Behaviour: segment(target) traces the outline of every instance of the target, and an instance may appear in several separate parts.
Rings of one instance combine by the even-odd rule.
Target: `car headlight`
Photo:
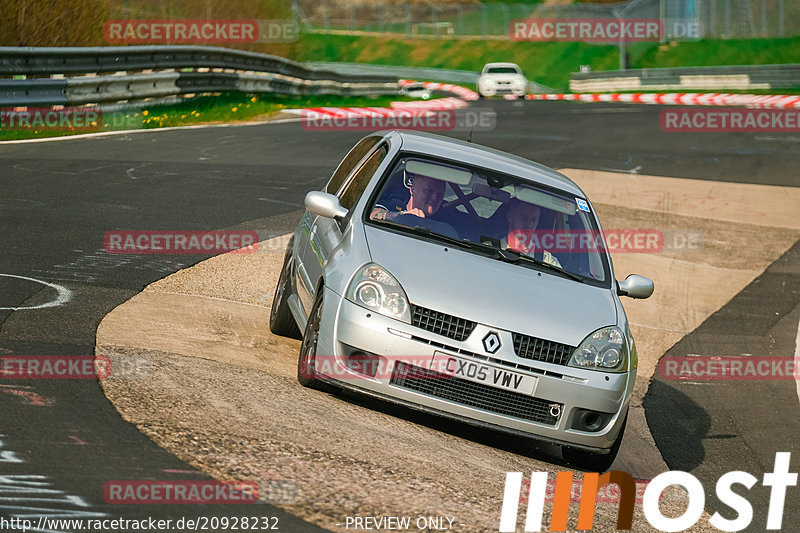
[[[486,85],[489,86],[494,85],[495,81],[494,79],[490,78],[484,78],[481,82],[482,85]]]
[[[523,80],[519,78],[515,78],[512,83],[516,86],[520,86],[524,84]]]
[[[346,297],[349,301],[388,317],[403,321],[410,324],[411,320],[410,307],[407,296],[397,280],[387,271],[382,267],[372,262],[360,269],[351,281],[347,291]]]
[[[627,352],[627,343],[623,332],[617,326],[610,326],[599,329],[586,337],[574,352],[569,362],[570,366],[608,371],[622,372],[626,370]]]

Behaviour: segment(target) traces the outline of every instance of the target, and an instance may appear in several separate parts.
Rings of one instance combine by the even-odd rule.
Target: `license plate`
[[[439,352],[435,352],[433,362],[436,371],[450,376],[522,394],[533,395],[537,384],[538,378],[475,361],[462,358]]]

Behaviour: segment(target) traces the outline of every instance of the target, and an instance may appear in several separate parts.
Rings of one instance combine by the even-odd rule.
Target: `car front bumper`
[[[491,329],[479,323],[470,336],[462,342],[380,315],[350,302],[326,287],[316,369],[318,376],[339,386],[419,409],[506,432],[602,453],[612,446],[623,422],[636,373],[607,373],[541,362],[505,355],[487,356],[481,347],[481,338]],[[462,360],[474,361],[489,368],[509,371],[537,379],[533,394],[524,394],[448,376],[424,373],[416,378],[402,379],[410,365],[420,369],[437,354],[455,356]],[[597,431],[582,431],[571,427],[581,408],[610,414],[608,422]],[[352,356],[354,352],[360,356],[380,358],[376,373],[369,375],[353,369]],[[501,334],[502,342],[512,343],[510,333],[491,328]],[[558,416],[553,416],[554,406],[558,406]]]
[[[487,97],[502,95],[524,96],[525,92],[525,87],[516,87],[509,85],[495,85],[493,86],[484,86],[479,88],[480,94]]]

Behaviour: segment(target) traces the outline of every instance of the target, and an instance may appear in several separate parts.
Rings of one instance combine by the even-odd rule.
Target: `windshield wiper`
[[[470,249],[476,244],[467,239],[459,239],[433,231],[431,229],[421,226],[410,226],[387,220],[371,220],[371,222],[392,227],[401,228],[414,234],[431,238]]]
[[[468,239],[458,239],[432,231],[428,228],[421,226],[410,226],[387,220],[370,220],[376,224],[399,228],[408,232],[446,242],[469,249],[477,249],[483,252],[488,252],[492,258],[515,264],[521,262],[527,262],[546,269],[574,280],[583,283],[584,279],[577,275],[567,271],[559,267],[538,259],[534,258],[512,249],[504,249],[482,242],[475,242]]]
[[[510,263],[517,263],[522,261],[531,263],[567,277],[576,281],[583,283],[584,279],[577,275],[567,271],[562,268],[527,255],[512,249],[496,249],[498,258]]]
[[[528,262],[563,275],[576,281],[583,283],[584,279],[578,275],[574,274],[559,267],[527,255],[512,249],[508,249],[500,248],[486,242],[469,242],[472,248],[476,248],[489,253],[491,257],[497,259],[514,264],[520,262]],[[489,241],[493,241],[499,244],[499,241],[490,238]]]

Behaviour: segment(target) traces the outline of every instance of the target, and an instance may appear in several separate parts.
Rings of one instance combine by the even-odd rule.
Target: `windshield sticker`
[[[585,200],[575,197],[577,198],[575,198],[578,209],[586,212],[590,212],[588,205],[588,204]]]

